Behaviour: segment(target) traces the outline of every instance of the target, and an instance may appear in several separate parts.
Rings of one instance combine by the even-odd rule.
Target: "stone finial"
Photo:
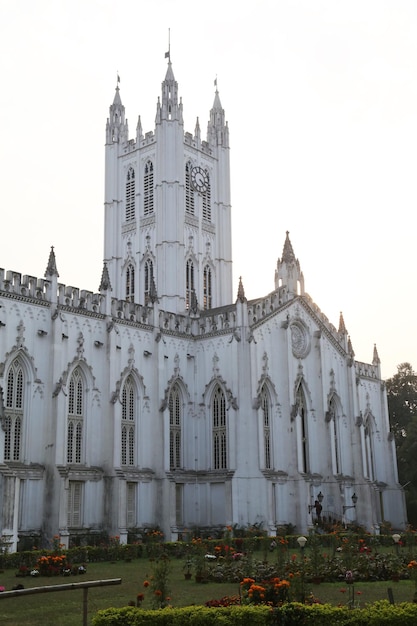
[[[54,246],[51,246],[47,267],[44,275],[46,278],[54,276],[59,277],[59,274],[57,270],[56,261],[54,250]]]
[[[246,301],[245,293],[242,281],[242,277],[240,277],[239,280],[238,292],[237,296],[237,300],[242,303]]]
[[[99,287],[100,292],[109,290],[110,291],[112,290],[111,286],[110,281],[107,264],[108,263],[104,262],[101,280]]]

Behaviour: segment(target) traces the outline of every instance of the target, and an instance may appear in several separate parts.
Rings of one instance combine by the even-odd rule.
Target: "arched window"
[[[372,416],[369,414],[365,421],[365,474],[368,479],[374,480],[375,476],[375,469],[374,446],[374,438],[373,431]]]
[[[299,423],[297,426],[298,440],[297,444],[299,456],[299,470],[304,473],[309,472],[309,460],[308,437],[308,428],[306,404],[304,392],[300,383],[297,390],[296,399],[297,412]]]
[[[195,289],[194,280],[194,265],[191,259],[189,259],[186,264],[186,307],[187,311],[190,308],[192,300],[192,293]]]
[[[191,183],[191,173],[192,167],[190,162],[187,162],[185,169],[185,209],[188,214],[194,215],[195,209],[194,192]]]
[[[4,445],[4,459],[7,461],[19,461],[21,456],[23,412],[23,389],[24,377],[22,365],[18,357],[12,363],[7,375],[7,384],[5,414],[4,425],[5,436]]]
[[[135,270],[133,264],[129,263],[126,269],[126,300],[129,302],[134,302],[135,292]]]
[[[127,173],[126,183],[125,206],[125,217],[126,221],[131,221],[135,219],[135,173],[132,167],[130,167]]]
[[[147,161],[145,165],[144,178],[144,214],[145,216],[153,213],[154,209],[154,174],[153,165],[151,161]]]
[[[218,385],[213,393],[212,412],[212,426],[213,448],[213,465],[214,469],[227,469],[227,435],[226,412],[226,402],[224,393]]]
[[[144,304],[146,305],[150,302],[152,290],[153,274],[153,261],[149,259],[145,261],[144,268]]]
[[[264,462],[265,469],[269,469],[272,467],[271,458],[271,416],[270,399],[269,394],[266,387],[264,385],[261,391],[261,405],[263,433]]]
[[[134,382],[131,376],[128,376],[122,390],[122,409],[121,432],[121,464],[131,466],[135,465],[135,438],[136,416],[136,410],[135,387]]]
[[[68,398],[67,442],[67,463],[81,463],[83,459],[83,434],[84,412],[84,383],[80,368],[77,367],[72,374],[69,385]]]
[[[329,404],[329,408],[331,440],[332,459],[333,467],[333,471],[336,475],[342,473],[341,466],[341,453],[340,455],[341,448],[339,428],[339,419],[337,411],[337,405],[334,397],[332,397]]]
[[[205,310],[212,308],[212,275],[210,266],[206,265],[203,271],[203,306]]]
[[[202,197],[202,216],[205,221],[211,222],[211,189],[209,175],[206,170],[207,180],[207,188]]]
[[[181,396],[180,391],[177,385],[174,385],[169,394],[169,406],[170,428],[170,469],[177,469],[181,467],[181,435],[182,417]]]

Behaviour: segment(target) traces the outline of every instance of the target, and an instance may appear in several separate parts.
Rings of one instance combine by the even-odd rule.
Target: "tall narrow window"
[[[154,209],[154,174],[153,165],[151,161],[147,161],[145,165],[144,178],[144,214],[145,216],[153,213]]]
[[[202,216],[205,221],[211,222],[211,188],[210,184],[209,175],[206,171],[207,177],[207,190],[203,193],[202,204]]]
[[[185,208],[187,213],[194,215],[195,208],[194,193],[191,183],[191,171],[192,167],[190,162],[187,162],[185,169]]]
[[[309,471],[309,461],[308,438],[307,411],[304,393],[301,385],[299,385],[296,396],[296,402],[298,413],[299,424],[297,429],[298,433],[299,468],[300,471],[306,473]]]
[[[227,439],[226,416],[226,402],[224,393],[218,385],[214,391],[212,407],[212,423],[213,445],[213,463],[214,469],[227,469]]]
[[[190,308],[192,302],[191,297],[194,290],[194,263],[189,259],[185,267],[185,308],[188,309]]]
[[[340,453],[340,446],[339,423],[339,419],[337,413],[336,401],[332,398],[329,405],[329,413],[331,417],[330,425],[331,429],[332,441],[333,463],[333,469],[335,474],[341,474]]]
[[[4,428],[5,432],[4,455],[5,460],[19,461],[21,456],[21,443],[23,415],[23,387],[24,377],[21,363],[17,357],[13,362],[8,372],[7,379],[7,384],[5,413]]]
[[[130,262],[126,269],[126,300],[129,302],[134,302],[135,292],[135,270],[133,265]]]
[[[84,383],[80,368],[77,367],[72,374],[69,385],[68,398],[67,442],[67,463],[81,463],[83,454],[83,433],[84,411]]]
[[[136,497],[137,489],[137,483],[131,482],[126,482],[126,524],[128,528],[136,527],[136,507],[137,495]]]
[[[82,527],[82,510],[83,488],[83,483],[79,481],[69,481],[68,492],[67,522],[68,527]]]
[[[194,265],[192,261],[188,260],[186,264],[186,307],[187,311],[190,308],[192,300],[192,293],[195,289],[194,282]]]
[[[170,392],[169,399],[170,434],[170,469],[177,469],[181,467],[181,398],[180,391],[177,385],[174,385]]]
[[[131,376],[129,376],[124,384],[122,392],[122,409],[121,432],[121,464],[131,466],[135,465],[135,441],[136,411],[135,388],[134,382]]]
[[[125,206],[125,217],[126,221],[131,221],[135,219],[135,173],[132,167],[130,167],[127,173],[126,183]]]
[[[153,261],[149,259],[145,261],[144,268],[144,304],[146,305],[150,302],[151,298],[153,278]]]
[[[263,386],[261,393],[261,408],[263,419],[263,431],[264,453],[264,465],[265,469],[271,469],[271,435],[270,412],[270,402],[269,395],[267,389]]]
[[[365,422],[365,460],[366,466],[365,470],[367,479],[374,480],[375,474],[374,444],[373,437],[372,419],[369,414]]]
[[[212,308],[212,276],[211,269],[208,265],[204,267],[203,274],[203,305],[205,310]]]

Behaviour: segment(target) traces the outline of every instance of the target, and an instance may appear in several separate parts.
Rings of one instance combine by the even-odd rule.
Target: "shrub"
[[[249,624],[253,626],[274,626],[281,624],[288,626],[298,626],[303,623],[312,626],[326,626],[336,624],[340,626],[414,626],[417,622],[417,605],[406,603],[391,606],[386,600],[361,609],[350,610],[345,607],[333,607],[329,605],[314,605],[310,606],[297,603],[289,603],[277,608],[273,608],[265,606],[234,606],[217,608],[195,607],[187,607],[180,609],[164,609],[153,611],[145,611],[132,607],[127,607],[120,609],[108,609],[100,612],[94,617],[92,622],[93,626],[245,626]]]

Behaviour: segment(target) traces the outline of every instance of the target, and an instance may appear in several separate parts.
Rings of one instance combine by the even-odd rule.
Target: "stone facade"
[[[361,524],[374,533],[384,519],[399,528],[406,525],[404,497],[398,482],[395,447],[390,428],[386,394],[376,347],[372,364],[357,363],[342,315],[337,330],[305,291],[304,278],[287,233],[275,273],[275,289],[264,298],[248,302],[241,282],[234,302],[232,284],[229,132],[217,89],[208,124],[206,140],[202,140],[198,119],[193,134],[185,132],[177,86],[170,59],[157,108],[155,131],[143,134],[139,118],[134,139],[130,139],[118,87],[111,107],[106,129],[105,231],[103,274],[97,294],[60,284],[53,248],[42,279],[0,269],[0,529],[14,550],[31,537],[45,543],[57,533],[67,546],[88,533],[109,533],[127,541],[129,531],[159,525],[168,539],[175,539],[185,528],[261,524],[273,535],[277,525],[291,523],[304,533],[313,522],[314,504],[319,492],[323,493],[323,515]]]

